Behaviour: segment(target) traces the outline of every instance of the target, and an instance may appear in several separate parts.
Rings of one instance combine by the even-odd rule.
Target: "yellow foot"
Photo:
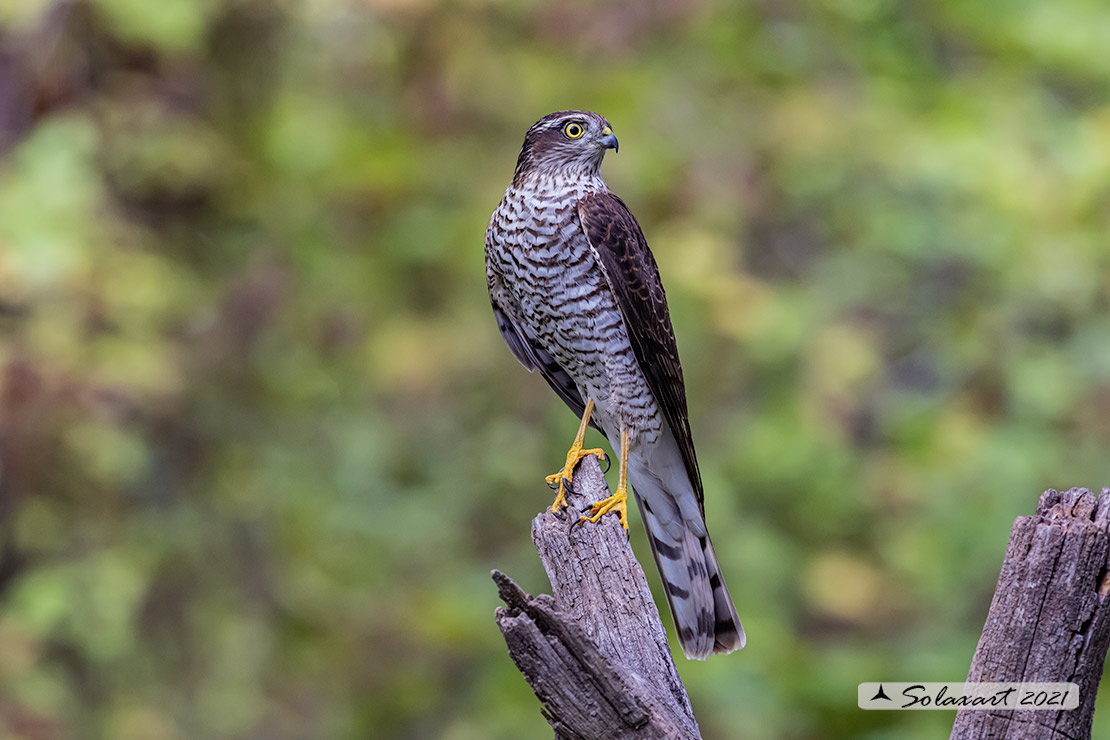
[[[567,453],[566,463],[562,470],[546,477],[546,482],[553,488],[557,488],[557,495],[551,507],[552,513],[557,513],[561,508],[566,507],[565,491],[567,484],[571,484],[574,469],[583,457],[595,455],[601,460],[605,460],[605,452],[601,448],[583,449],[580,442],[576,441]]]
[[[628,528],[627,517],[627,506],[628,496],[623,487],[618,487],[617,492],[605,499],[593,504],[589,515],[584,515],[579,520],[583,522],[588,521],[595,524],[603,515],[612,511],[617,511],[622,525],[627,532]]]

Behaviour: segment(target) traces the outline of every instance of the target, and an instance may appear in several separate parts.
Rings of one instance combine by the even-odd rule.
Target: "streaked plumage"
[[[617,143],[604,117],[584,111],[564,111],[544,117],[527,131],[511,185],[491,218],[485,240],[488,287],[498,326],[511,351],[528,370],[538,370],[562,400],[581,418],[590,399],[594,406],[589,422],[605,434],[616,451],[621,449],[622,433],[628,446],[627,460],[619,460],[640,506],[685,655],[698,658],[744,646],[744,633],[720,573],[705,525],[702,486],[689,426],[682,372],[659,271],[641,230],[625,204],[608,190],[599,173],[605,149]]]

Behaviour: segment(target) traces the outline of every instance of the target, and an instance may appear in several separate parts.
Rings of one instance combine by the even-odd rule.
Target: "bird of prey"
[[[529,371],[538,370],[554,391],[582,420],[562,470],[547,479],[559,491],[550,509],[556,513],[566,505],[564,494],[579,460],[591,454],[604,459],[603,449],[582,449],[589,424],[603,432],[620,458],[618,488],[612,496],[596,504],[584,519],[596,523],[605,513],[616,512],[626,530],[629,483],[638,502],[685,656],[698,659],[744,647],[745,634],[717,564],[704,519],[703,490],[689,425],[683,375],[658,267],[639,225],[623,201],[609,191],[599,172],[605,151],[619,146],[607,119],[595,113],[571,110],[546,115],[527,130],[510,186],[491,218],[484,238],[488,289],[499,329],[511,352]]]

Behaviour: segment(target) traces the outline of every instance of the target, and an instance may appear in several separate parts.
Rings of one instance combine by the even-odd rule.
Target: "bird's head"
[[[527,132],[517,163],[514,181],[533,173],[539,172],[577,177],[597,176],[606,150],[611,148],[617,151],[618,141],[605,117],[592,112],[571,110],[549,114],[532,125]]]

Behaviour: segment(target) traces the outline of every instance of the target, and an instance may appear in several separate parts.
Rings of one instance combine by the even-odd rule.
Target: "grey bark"
[[[1079,740],[1090,738],[1096,693],[1110,639],[1110,558],[1110,488],[1097,498],[1087,489],[1072,489],[1062,493],[1050,489],[1041,496],[1035,515],[1016,519],[989,613],[968,674],[967,681],[1000,682],[1076,682],[1080,688],[1080,707],[1070,711],[958,711],[950,740],[994,739],[1033,740]]]
[[[690,704],[674,664],[663,625],[644,576],[616,514],[608,514],[596,523],[579,523],[579,516],[593,503],[610,495],[596,457],[583,459],[573,477],[575,492],[567,495],[570,508],[555,516],[547,509],[532,521],[532,537],[551,583],[553,595],[528,596],[510,578],[495,570],[492,574],[506,607],[498,607],[496,617],[512,658],[542,704],[542,711],[558,737],[580,740],[672,739],[701,738]]]

